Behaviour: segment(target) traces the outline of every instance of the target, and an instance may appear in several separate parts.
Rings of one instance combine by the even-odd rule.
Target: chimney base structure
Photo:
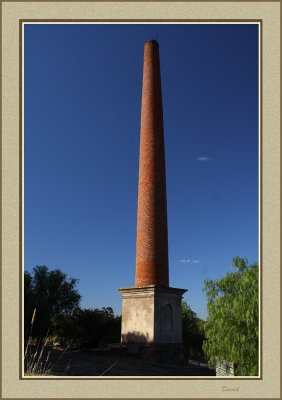
[[[165,288],[160,286],[152,285],[141,287],[129,287],[117,289],[121,292],[122,298],[122,320],[121,343],[127,347],[128,353],[132,353],[141,358],[156,362],[168,362],[181,364],[188,361],[188,355],[182,344],[182,317],[181,302],[183,293],[187,290],[168,287]]]
[[[139,173],[136,254],[136,263],[135,286],[118,289],[122,296],[122,321],[121,342],[129,347],[134,345],[143,356],[159,360],[181,361],[183,357],[182,336],[182,315],[181,304],[182,296],[187,290],[169,287],[168,248],[167,213],[164,137],[162,99],[159,54],[159,46],[156,40],[148,40],[144,46],[144,57],[141,119]]]
[[[182,343],[182,319],[181,302],[182,296],[187,290],[151,285],[142,287],[130,287],[117,289],[122,293],[122,321],[121,342],[125,344],[145,344],[157,344]]]

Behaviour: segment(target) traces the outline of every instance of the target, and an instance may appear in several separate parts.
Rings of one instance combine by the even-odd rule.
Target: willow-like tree
[[[235,366],[235,375],[242,376],[253,376],[258,375],[258,361],[259,325],[258,318],[259,314],[258,273],[258,264],[248,265],[248,260],[240,257],[235,257],[232,262],[232,266],[237,271],[229,273],[223,278],[214,281],[205,279],[203,289],[206,294],[207,299],[208,317],[205,326],[205,333],[206,339],[203,344],[203,348],[204,352],[210,361],[210,365],[215,366],[217,361],[226,361],[233,362]]]

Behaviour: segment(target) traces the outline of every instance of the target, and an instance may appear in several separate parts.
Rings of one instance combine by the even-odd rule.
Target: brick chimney
[[[159,52],[159,44],[154,40],[148,40],[144,46],[144,57],[140,144],[139,175],[137,225],[136,266],[135,286],[119,288],[122,298],[122,319],[121,342],[127,345],[136,344],[140,345],[141,353],[149,352],[155,360],[179,360],[183,357],[182,336],[182,319],[181,304],[182,296],[187,290],[169,287],[167,217],[165,163],[163,118]]]
[[[169,286],[168,259],[167,209],[166,192],[165,159],[163,117],[161,83],[159,53],[159,46],[157,41],[150,40],[145,43],[144,48],[143,84],[142,93],[141,126],[140,139],[139,177],[138,198],[137,227],[136,262],[136,270],[135,287],[152,285]]]

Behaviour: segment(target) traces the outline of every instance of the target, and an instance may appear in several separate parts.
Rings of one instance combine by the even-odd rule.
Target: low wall
[[[234,369],[234,364],[230,362],[226,361],[218,361],[216,365],[216,376],[235,376]]]

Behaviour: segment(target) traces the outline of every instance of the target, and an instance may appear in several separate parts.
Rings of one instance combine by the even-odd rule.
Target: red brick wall
[[[136,275],[135,286],[160,285],[165,286],[169,286],[168,261],[167,213],[166,196],[165,161],[162,100],[160,71],[159,52],[159,47],[157,41],[151,40],[145,43],[144,50],[143,84],[142,95],[141,123],[140,144],[139,173],[138,200],[137,227],[136,264]]]

